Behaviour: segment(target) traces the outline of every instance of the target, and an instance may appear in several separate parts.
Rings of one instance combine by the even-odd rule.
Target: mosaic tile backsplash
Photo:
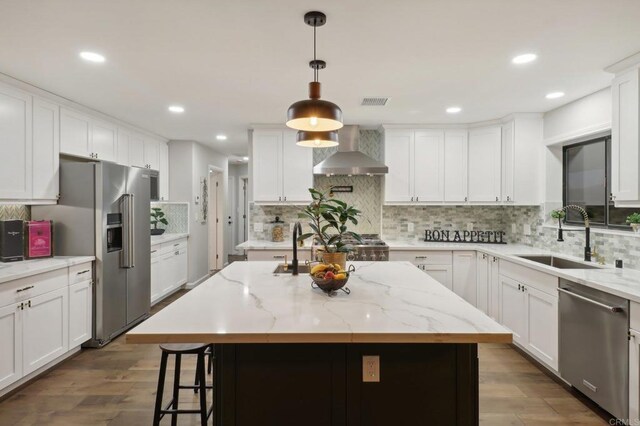
[[[189,207],[188,203],[171,203],[153,202],[150,207],[157,207],[162,208],[169,223],[168,225],[158,224],[158,228],[166,229],[166,233],[189,233]]]
[[[31,216],[31,211],[29,206],[23,205],[0,205],[0,220],[9,220],[13,219],[26,220],[30,220]]]

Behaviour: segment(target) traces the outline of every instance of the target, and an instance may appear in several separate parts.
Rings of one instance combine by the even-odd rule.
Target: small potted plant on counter
[[[360,211],[342,201],[331,197],[331,190],[327,193],[309,188],[313,201],[300,212],[298,217],[310,220],[309,225],[313,232],[300,235],[297,240],[301,242],[312,237],[321,247],[323,261],[327,264],[337,264],[346,269],[346,256],[351,249],[343,240],[347,237],[351,237],[357,241],[361,241],[360,235],[348,229],[348,222],[354,225],[358,224],[357,218],[360,214]]]
[[[640,233],[640,213],[633,213],[627,217],[626,221],[632,228],[635,233]]]
[[[150,224],[153,225],[153,229],[151,229],[151,235],[162,235],[165,231],[165,229],[158,229],[158,222],[168,226],[168,222],[162,209],[157,207],[151,208],[150,217],[151,217]]]

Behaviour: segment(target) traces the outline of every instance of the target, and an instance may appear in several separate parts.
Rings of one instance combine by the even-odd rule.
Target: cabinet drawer
[[[271,261],[284,262],[286,256],[287,261],[290,262],[293,257],[293,250],[247,250],[247,259],[250,261]],[[298,250],[298,257],[299,261],[310,260],[310,250]]]
[[[161,256],[170,252],[178,250],[182,250],[187,248],[187,238],[178,240],[172,241],[159,244],[155,244],[151,246],[151,257]]]
[[[62,268],[57,270],[24,278],[6,283],[0,284],[0,306],[4,306],[27,299],[68,286],[68,272],[67,268]]]
[[[548,274],[523,266],[509,262],[504,260],[500,260],[500,274],[504,275],[517,281],[522,284],[533,287],[537,289],[553,296],[558,297],[557,289],[558,287],[558,277]]]
[[[90,262],[72,266],[69,267],[69,283],[70,285],[88,280],[92,280],[92,263]]]
[[[452,251],[446,251],[419,250],[415,251],[397,251],[391,250],[389,254],[389,260],[394,261],[408,261],[415,264],[428,265],[452,265]]]

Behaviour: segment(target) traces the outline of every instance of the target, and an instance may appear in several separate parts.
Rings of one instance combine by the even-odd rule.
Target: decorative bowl
[[[165,229],[150,229],[152,237],[153,236],[162,235],[165,231]]]
[[[346,272],[346,279],[332,279],[334,278],[326,279],[320,278],[310,275],[312,282],[312,287],[316,287],[329,295],[333,295],[336,291],[341,290],[350,295],[350,289],[345,286],[348,281],[351,272],[355,271],[355,267],[351,264]]]

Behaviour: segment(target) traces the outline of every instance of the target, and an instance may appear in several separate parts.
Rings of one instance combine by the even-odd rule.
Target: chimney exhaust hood
[[[338,130],[339,140],[338,151],[312,168],[315,175],[379,175],[388,173],[388,167],[382,163],[366,155],[358,150],[359,144],[359,126],[355,125],[348,125]]]

